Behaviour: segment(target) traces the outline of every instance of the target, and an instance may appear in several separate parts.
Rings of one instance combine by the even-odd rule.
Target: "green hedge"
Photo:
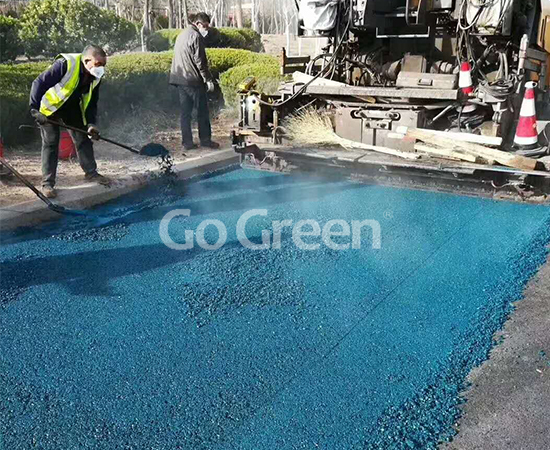
[[[0,62],[3,62],[13,60],[19,55],[23,53],[23,46],[18,34],[19,20],[3,15],[0,18]]]
[[[149,36],[148,41],[148,49],[155,52],[166,51],[174,47],[176,39],[182,30],[180,29],[166,29],[155,32]]]
[[[26,56],[36,56],[40,55],[55,56],[61,48],[66,52],[80,52],[87,44],[92,43],[102,46],[110,53],[131,48],[137,41],[138,33],[134,24],[117,16],[113,11],[102,9],[84,0],[32,0],[24,9],[19,22],[19,37],[23,41]]]
[[[238,31],[245,39],[247,43],[247,49],[256,52],[261,52],[265,51],[262,41],[262,36],[251,28],[244,28],[242,29],[238,29]]]
[[[206,43],[209,48],[224,48],[243,49],[258,52],[263,51],[263,45],[261,39],[261,35],[250,29],[222,28],[211,28],[211,29],[206,39]],[[155,32],[148,38],[148,48],[152,51],[165,51],[173,49],[177,38],[183,29],[166,29]]]
[[[129,114],[140,108],[151,111],[158,110],[169,111],[178,109],[177,96],[168,83],[168,78],[173,52],[162,52],[158,53],[140,53],[116,56],[109,58],[105,77],[101,87],[100,100],[100,111],[103,120],[123,114]],[[19,131],[18,126],[23,123],[32,124],[28,111],[29,92],[33,80],[48,67],[47,62],[20,64],[0,64],[0,132],[6,144],[23,143],[26,137],[30,139],[33,134],[27,130]],[[222,75],[221,85],[225,100],[229,104],[234,103],[236,86],[249,75],[270,76],[278,71],[276,59],[268,55],[233,49],[206,49],[212,73],[216,76]],[[244,70],[235,72],[229,70],[242,65]]]
[[[237,91],[238,85],[247,78],[252,76],[256,78],[256,85],[255,90],[266,93],[274,93],[279,85],[282,79],[277,61],[273,57],[273,62],[268,64],[260,63],[247,64],[234,67],[221,74],[220,81],[220,85],[226,105],[232,107],[236,107],[238,98]]]
[[[31,131],[18,129],[19,125],[24,124],[31,124],[29,113],[29,94],[31,85],[36,76],[48,67],[49,63],[29,63],[16,65],[4,64],[0,64],[0,135],[6,145],[23,143],[31,139],[35,134]]]

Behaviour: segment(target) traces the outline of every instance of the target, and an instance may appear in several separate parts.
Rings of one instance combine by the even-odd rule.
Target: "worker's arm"
[[[100,84],[93,90],[91,99],[86,110],[86,120],[89,125],[95,125],[97,122],[97,107],[99,99],[99,91],[101,84]]]
[[[204,39],[198,35],[192,44],[193,57],[196,65],[203,79],[204,83],[212,82],[212,78],[213,79],[208,67],[208,62],[205,47]]]
[[[58,59],[45,71],[34,80],[32,84],[30,96],[30,109],[39,110],[42,98],[49,89],[61,81],[67,71],[67,62],[63,59]]]

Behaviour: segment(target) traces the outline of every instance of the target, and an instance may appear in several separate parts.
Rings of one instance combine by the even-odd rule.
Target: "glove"
[[[30,113],[31,115],[39,125],[44,125],[48,123],[48,121],[47,117],[35,109],[31,109]]]
[[[211,81],[208,81],[206,84],[207,88],[207,92],[211,93],[214,92],[215,88],[215,84]]]
[[[91,138],[91,139],[96,140],[96,141],[100,139],[100,133],[98,129],[95,125],[91,124],[89,124],[87,131]]]

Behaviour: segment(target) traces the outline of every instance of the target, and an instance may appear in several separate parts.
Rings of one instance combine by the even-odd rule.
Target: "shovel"
[[[97,138],[99,139],[125,149],[133,153],[138,154],[143,156],[154,157],[159,156],[163,157],[169,154],[168,150],[164,146],[160,144],[152,143],[147,144],[139,150],[133,148],[126,145],[104,137],[100,136]],[[48,123],[77,132],[83,133],[92,136],[91,134],[84,130],[70,126],[48,119]]]

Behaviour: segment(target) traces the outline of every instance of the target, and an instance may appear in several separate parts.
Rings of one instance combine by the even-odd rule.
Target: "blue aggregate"
[[[37,449],[435,449],[439,442],[452,439],[468,372],[486,359],[495,342],[492,335],[501,328],[528,281],[546,260],[550,218],[549,207],[356,184],[347,181],[239,170],[222,171],[184,183],[147,189],[96,209],[90,218],[66,217],[54,224],[1,237],[0,261],[0,450]],[[268,209],[268,216],[250,219],[246,235],[256,243],[274,220],[316,219],[322,226],[331,219],[379,221],[382,234],[382,248],[372,249],[373,233],[363,232],[361,249],[301,251],[292,242],[290,229],[284,229],[281,250],[248,250],[238,242],[235,230],[239,216],[250,209]],[[227,226],[228,243],[217,251],[167,249],[158,234],[160,218],[173,209],[191,209],[191,217],[175,218],[168,229],[174,241],[183,242],[185,229],[194,230],[205,219],[219,219]],[[211,244],[219,236],[211,226],[204,235]]]

